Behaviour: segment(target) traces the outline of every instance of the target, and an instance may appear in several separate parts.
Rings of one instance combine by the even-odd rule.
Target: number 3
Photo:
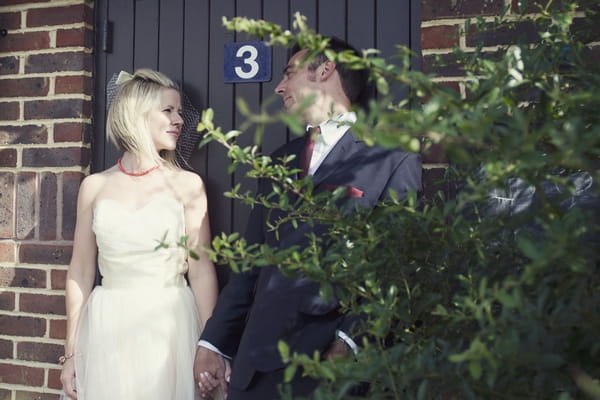
[[[255,61],[258,55],[258,51],[254,46],[248,45],[244,45],[238,49],[236,53],[236,57],[243,58],[245,54],[249,54],[248,58],[244,58],[244,64],[250,65],[250,69],[247,73],[240,67],[235,67],[235,72],[237,76],[243,79],[250,79],[257,75],[259,71],[259,64]]]

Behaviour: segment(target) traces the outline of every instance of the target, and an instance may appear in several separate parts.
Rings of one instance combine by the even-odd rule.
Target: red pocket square
[[[363,197],[365,193],[361,190],[355,187],[348,185],[344,186],[336,185],[326,185],[327,190],[332,191],[333,191],[340,187],[345,187],[346,189],[346,194],[345,192],[346,197]]]

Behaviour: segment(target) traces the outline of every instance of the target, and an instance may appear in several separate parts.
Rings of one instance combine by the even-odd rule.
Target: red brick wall
[[[77,0],[54,2],[46,1],[2,0],[0,4],[0,28],[6,29],[8,34],[0,39],[0,400],[57,399],[60,387],[57,359],[62,353],[65,327],[64,280],[70,256],[74,229],[76,196],[81,178],[89,172],[92,81],[93,5],[91,1]]]
[[[454,58],[452,52],[453,47],[457,46],[466,52],[473,51],[478,44],[483,44],[483,50],[494,51],[500,46],[504,46],[515,42],[517,37],[531,43],[540,40],[531,22],[519,22],[514,29],[499,29],[487,32],[478,32],[473,25],[469,31],[465,32],[464,26],[467,19],[481,17],[491,22],[500,14],[505,7],[509,10],[506,18],[511,18],[516,20],[521,11],[534,12],[539,10],[538,5],[546,5],[549,0],[528,0],[529,10],[520,10],[518,0],[421,0],[421,42],[423,58],[423,71],[437,75],[436,80],[459,91],[464,95],[464,85],[465,77],[458,65],[451,62]],[[594,55],[598,53],[600,42],[590,44],[594,49]],[[581,0],[580,5],[592,4],[594,0]],[[443,63],[435,62],[436,57],[442,58]],[[578,16],[583,17],[582,11]]]
[[[454,62],[453,48],[458,47],[466,52],[474,51],[477,45],[483,44],[483,51],[494,51],[500,46],[508,45],[515,42],[517,38],[524,39],[530,43],[540,40],[531,22],[519,22],[514,29],[498,29],[486,32],[478,32],[472,24],[469,31],[465,31],[465,22],[469,19],[474,20],[477,16],[491,22],[506,8],[508,12],[507,17],[516,20],[522,11],[533,13],[540,9],[536,6],[548,4],[548,0],[528,0],[529,10],[519,10],[519,1],[515,0],[421,0],[421,28],[422,68],[423,72],[436,75],[434,80],[465,95],[465,76],[458,63]],[[423,182],[425,194],[431,196],[434,191],[445,188],[434,183],[443,180],[444,171],[447,166],[444,156],[439,149],[434,147],[430,153],[423,155],[424,167],[424,177]],[[600,62],[600,40],[591,44],[595,58]],[[589,4],[595,0],[582,0],[580,5]]]

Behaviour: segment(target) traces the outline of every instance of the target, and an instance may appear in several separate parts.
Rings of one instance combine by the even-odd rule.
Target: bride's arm
[[[195,299],[200,318],[201,330],[205,326],[213,311],[218,293],[218,284],[214,266],[205,252],[200,249],[210,247],[211,240],[205,187],[203,181],[198,175],[185,171],[185,187],[189,189],[185,204],[185,213],[186,233],[188,237],[188,245],[190,249],[195,251],[199,258],[195,259],[188,257],[189,270],[188,275],[189,283]]]
[[[76,399],[73,383],[75,372],[73,359],[78,321],[83,307],[92,289],[95,277],[97,248],[94,234],[92,230],[92,209],[98,185],[98,178],[91,176],[84,179],[80,187],[77,203],[77,215],[72,255],[67,274],[66,287],[67,334],[66,334],[64,362],[61,379],[65,393],[71,398]]]

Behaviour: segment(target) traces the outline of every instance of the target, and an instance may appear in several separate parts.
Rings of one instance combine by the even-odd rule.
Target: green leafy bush
[[[359,58],[343,54],[328,54],[334,60],[368,67],[380,97],[361,112],[355,130],[369,143],[415,150],[435,144],[443,147],[451,161],[445,177],[457,190],[418,201],[416,195],[353,214],[341,213],[336,204],[343,193],[313,195],[310,183],[294,180],[285,160],[275,164],[255,146],[241,148],[234,143],[242,131],[223,132],[213,124],[211,110],[205,111],[199,130],[207,130],[205,142],[218,141],[228,148],[233,168],[247,164],[251,178],[269,178],[273,183],[273,193],[257,198],[237,187],[227,194],[247,204],[286,209],[292,222],[318,220],[330,225],[329,237],[313,238],[309,247],[278,250],[262,245],[250,246],[237,234],[215,238],[211,255],[216,262],[238,269],[275,264],[291,274],[301,273],[321,283],[324,297],[335,293],[346,311],[367,315],[359,333],[363,339],[357,358],[322,361],[319,355],[292,355],[284,343],[279,344],[283,357],[289,360],[288,377],[299,370],[324,379],[314,399],[351,398],[359,385],[370,399],[553,399],[600,398],[600,294],[598,185],[584,186],[599,180],[600,130],[600,69],[586,46],[591,28],[599,25],[598,10],[576,10],[576,5],[563,3],[527,16],[540,32],[536,43],[516,43],[488,54],[480,49],[470,54],[456,52],[466,75],[467,98],[434,82],[433,77],[410,69],[410,51],[399,46],[400,65],[389,64],[372,49]],[[228,28],[266,38],[274,45],[288,45],[294,41],[313,50],[323,49],[323,39],[306,28],[303,18],[297,15],[294,34],[268,22],[237,18],[223,21]],[[283,113],[252,115],[241,99],[238,107],[248,118],[244,131],[254,130],[260,139],[264,124],[279,121],[298,133],[303,130],[296,116]],[[410,98],[396,105],[387,89],[397,83],[410,87]],[[299,193],[299,201],[291,204],[285,192]],[[492,28],[497,29],[511,23],[499,17]]]

